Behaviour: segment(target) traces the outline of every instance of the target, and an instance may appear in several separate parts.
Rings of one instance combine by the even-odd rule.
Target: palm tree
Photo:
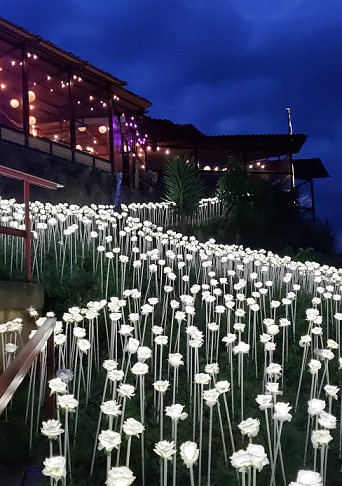
[[[164,169],[164,176],[163,178],[165,186],[166,199],[174,203],[174,209],[179,217],[181,231],[184,233],[186,229],[186,217],[194,214],[198,207],[199,201],[203,196],[204,190],[202,182],[198,177],[194,166],[188,156],[184,155],[177,155],[167,159]]]

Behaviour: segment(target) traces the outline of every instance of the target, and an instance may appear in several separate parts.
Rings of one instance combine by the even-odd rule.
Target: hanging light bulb
[[[75,148],[78,150],[82,150],[82,146],[78,144],[78,146],[77,144]]]
[[[102,134],[106,133],[107,129],[107,127],[102,125],[103,126],[99,126],[98,129],[98,131]]]
[[[29,116],[29,125],[32,126],[36,124],[36,118],[33,116]]]
[[[18,108],[19,104],[19,101],[16,99],[11,99],[10,102],[10,106],[13,108]]]
[[[207,165],[202,169],[205,171],[211,171],[211,167]]]
[[[28,92],[28,98],[30,103],[33,103],[36,99],[36,94],[31,90],[29,91]]]

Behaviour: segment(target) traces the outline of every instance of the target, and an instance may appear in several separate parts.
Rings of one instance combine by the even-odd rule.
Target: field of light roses
[[[312,262],[298,263],[266,251],[218,244],[213,239],[204,243],[170,229],[177,221],[169,204],[129,205],[118,215],[111,206],[85,207],[36,203],[31,204],[33,238],[33,270],[35,279],[43,281],[48,267],[53,266],[59,282],[67,282],[81,268],[88,267],[96,283],[88,300],[64,309],[55,325],[56,378],[47,383],[56,400],[58,415],[43,420],[42,408],[45,389],[46,363],[45,349],[27,379],[26,419],[32,447],[44,445],[46,459],[42,458],[43,474],[49,477],[51,485],[151,485],[217,485],[221,484],[315,486],[337,483],[333,472],[338,470],[341,447],[341,400],[340,396],[342,270]],[[23,270],[23,249],[21,240],[1,235],[1,264],[11,276]],[[0,324],[3,360],[8,365],[15,356],[21,328],[20,320]],[[14,201],[0,200],[0,223],[20,228],[23,223],[23,207]],[[195,220],[205,221],[220,213],[219,203],[215,199],[202,201]],[[29,308],[33,320],[41,327],[46,317]],[[54,309],[48,309],[47,317],[54,316]]]

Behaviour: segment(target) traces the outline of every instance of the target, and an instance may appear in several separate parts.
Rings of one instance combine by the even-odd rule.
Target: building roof
[[[298,153],[308,137],[303,134],[295,134],[291,135],[287,134],[249,135],[230,135],[208,136],[199,131],[197,128],[190,124],[183,125],[174,123],[168,120],[160,120],[144,116],[136,122],[140,132],[147,135],[147,143],[152,145],[157,143],[158,147],[183,150],[190,149],[195,149],[205,151],[225,152],[227,156],[239,159],[243,156],[246,161],[269,158]]]
[[[330,177],[323,163],[320,158],[310,158],[308,159],[293,159],[294,173],[296,179],[309,180],[316,178],[323,178]]]
[[[74,74],[81,77],[84,81],[88,82],[97,87],[105,92],[109,90],[114,94],[117,94],[122,102],[121,109],[128,109],[133,108],[133,111],[142,112],[152,105],[150,101],[135,94],[125,88],[126,82],[96,67],[87,61],[83,60],[79,57],[58,47],[54,44],[44,39],[38,35],[33,34],[1,17],[0,18],[0,53],[1,57],[14,55],[14,47],[20,50],[25,43],[29,49],[38,56],[38,62],[34,64],[30,64],[30,70],[38,69],[40,64],[43,69],[46,64],[56,67],[56,73],[64,70],[66,74],[71,68]]]

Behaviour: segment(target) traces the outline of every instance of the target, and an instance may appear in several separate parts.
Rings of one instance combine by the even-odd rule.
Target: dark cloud
[[[17,0],[14,11],[13,0],[3,0],[1,15],[122,79],[127,80],[129,89],[152,101],[151,115],[181,123],[193,123],[206,134],[267,133],[283,133],[287,131],[286,106],[290,104],[294,131],[298,133],[306,133],[309,137],[300,155],[304,157],[321,157],[331,175],[330,179],[316,182],[318,214],[323,218],[330,218],[337,230],[342,232],[342,221],[338,209],[342,203],[339,188],[339,182],[342,172],[339,154],[342,126],[342,65],[340,58],[342,43],[342,31],[340,24],[342,4],[333,0],[290,0],[257,0],[176,0],[169,2],[150,0],[126,0],[122,2],[81,0],[62,0],[57,2]]]

